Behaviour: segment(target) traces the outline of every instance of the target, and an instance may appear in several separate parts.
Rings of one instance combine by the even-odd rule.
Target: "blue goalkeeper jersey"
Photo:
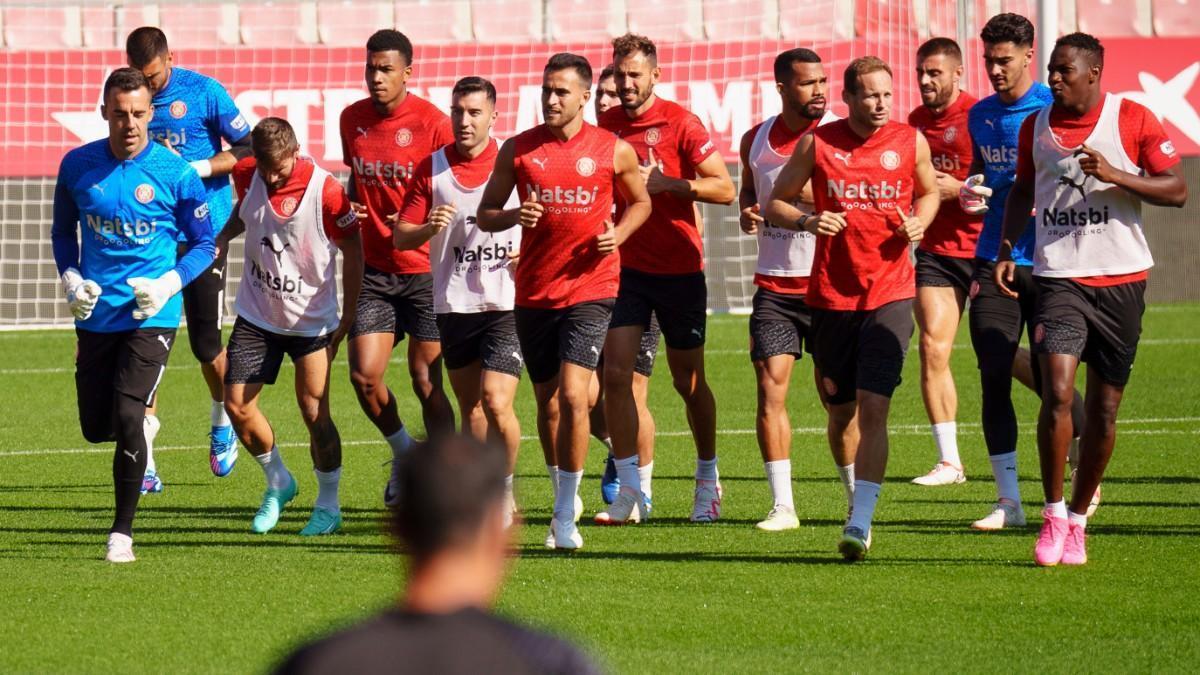
[[[990,208],[984,216],[984,225],[977,243],[976,256],[991,261],[997,260],[1002,235],[1005,205],[1010,190],[1015,180],[1019,131],[1022,124],[1027,117],[1053,102],[1051,90],[1045,85],[1036,81],[1027,93],[1011,105],[1003,102],[996,93],[975,103],[968,113],[968,126],[972,141],[975,160],[982,163],[985,184],[994,191],[989,201]],[[1032,221],[1014,247],[1011,258],[1019,265],[1031,265],[1036,231]]]
[[[215,246],[205,189],[197,173],[186,161],[157,143],[149,143],[141,153],[125,161],[115,158],[106,138],[78,147],[65,155],[60,166],[54,198],[54,216],[51,234],[53,253],[60,276],[69,267],[77,267],[84,278],[97,282],[103,292],[90,318],[76,322],[77,327],[96,332],[115,332],[141,328],[178,327],[183,299],[177,292],[155,316],[139,321],[131,316],[136,304],[127,279],[134,277],[157,278],[174,269],[186,286],[213,263]],[[187,243],[188,252],[177,259],[177,242],[181,236]]]
[[[250,132],[250,127],[222,85],[214,79],[187,69],[173,67],[167,86],[153,96],[154,116],[148,127],[152,139],[161,142],[165,140],[188,162],[208,159],[222,151],[222,138],[231,143],[239,141]],[[213,229],[219,233],[232,214],[232,192],[229,175],[202,178],[207,191]]]

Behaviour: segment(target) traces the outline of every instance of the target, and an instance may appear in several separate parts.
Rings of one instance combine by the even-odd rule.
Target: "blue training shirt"
[[[996,93],[975,103],[968,113],[968,125],[976,160],[982,162],[985,184],[994,191],[989,201],[990,208],[984,216],[983,228],[977,243],[976,256],[994,262],[997,258],[1003,230],[1004,209],[1009,191],[1015,180],[1019,131],[1022,124],[1027,117],[1053,102],[1051,91],[1044,83],[1037,82],[1018,100],[1010,105],[1003,102]],[[1032,221],[1014,247],[1012,258],[1018,265],[1032,265],[1032,259],[1036,228]]]
[[[51,240],[59,276],[69,267],[78,267],[83,277],[99,284],[103,292],[90,318],[76,322],[77,327],[96,332],[118,332],[142,327],[173,328],[179,325],[183,295],[176,293],[156,315],[140,322],[131,315],[136,306],[132,289],[125,281],[132,277],[158,278],[174,268],[185,286],[211,265],[216,251],[204,186],[195,170],[183,159],[157,143],[150,143],[137,155],[124,161],[114,157],[107,138],[84,145],[67,153],[61,162],[55,191]],[[188,244],[188,252],[177,259],[177,242],[181,236]],[[79,225],[83,232],[77,243]]]
[[[156,141],[168,141],[181,157],[189,162],[211,158],[222,150],[222,138],[231,143],[239,141],[250,132],[250,127],[222,85],[213,78],[179,67],[173,67],[166,87],[153,96],[154,115],[149,127],[151,138]],[[207,190],[213,230],[218,233],[230,218],[232,211],[232,190],[228,175],[202,179]]]

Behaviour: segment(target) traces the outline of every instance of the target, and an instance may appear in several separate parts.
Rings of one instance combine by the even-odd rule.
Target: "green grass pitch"
[[[978,379],[964,324],[952,362],[960,394],[960,444],[970,481],[956,487],[918,488],[907,481],[930,467],[935,457],[919,395],[915,346],[894,400],[890,474],[878,507],[873,551],[864,565],[843,565],[834,551],[846,505],[823,436],[807,358],[794,375],[792,402],[794,485],[800,530],[767,535],[752,528],[771,505],[753,433],[755,391],[744,316],[712,317],[707,365],[719,407],[719,449],[725,496],[721,522],[711,525],[688,524],[694,456],[682,411],[661,358],[651,395],[659,430],[653,521],[619,530],[582,525],[585,549],[570,555],[543,550],[550,503],[526,380],[518,400],[525,436],[517,483],[526,523],[519,533],[521,552],[498,606],[508,616],[569,636],[615,672],[946,671],[1186,671],[1200,659],[1197,553],[1200,549],[1200,474],[1194,453],[1200,434],[1200,304],[1150,307],[1101,508],[1089,527],[1091,562],[1084,568],[1037,569],[1031,561],[1041,498],[1033,439],[1035,398],[1018,387],[1015,397],[1022,426],[1019,469],[1030,529],[982,535],[967,528],[991,504],[994,493],[980,431]],[[185,342],[180,339],[162,388],[158,463],[167,491],[144,498],[135,530],[137,564],[118,567],[102,562],[104,536],[111,517],[111,447],[88,446],[79,434],[71,370],[72,332],[0,332],[0,405],[0,672],[264,672],[298,642],[374,612],[395,599],[404,572],[383,531],[381,500],[388,450],[360,411],[349,386],[343,349],[334,372],[334,415],[346,445],[342,493],[345,527],[336,535],[313,542],[296,537],[317,492],[287,370],[263,400],[302,492],[274,534],[255,536],[247,530],[263,489],[262,473],[245,452],[230,478],[211,478],[206,457],[208,398]],[[421,428],[403,364],[396,360],[388,377],[406,420]],[[594,443],[582,492],[589,520],[597,505],[601,449]]]

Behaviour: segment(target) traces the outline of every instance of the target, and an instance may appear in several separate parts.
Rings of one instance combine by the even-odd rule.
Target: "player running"
[[[265,533],[275,528],[284,507],[296,497],[299,485],[284,464],[273,427],[257,403],[264,386],[275,384],[285,352],[295,365],[295,393],[302,418],[307,428],[318,493],[310,519],[298,534],[311,537],[336,532],[342,523],[338,493],[342,461],[341,438],[330,416],[329,389],[331,363],[343,338],[352,326],[362,281],[363,255],[357,216],[337,179],[301,154],[293,128],[283,119],[268,116],[252,130],[253,156],[238,162],[232,174],[239,199],[238,212],[218,238],[218,249],[226,251],[231,240],[245,232],[243,274],[235,304],[238,316],[228,343],[228,367],[225,378],[225,402],[240,440],[263,468],[267,486],[261,505],[250,526],[254,533]],[[338,317],[336,259],[339,249],[343,257],[343,315]]]
[[[232,193],[228,177],[236,161],[250,154],[249,126],[222,85],[214,79],[187,69],[173,66],[173,56],[164,33],[156,27],[142,27],[131,32],[126,41],[127,65],[141,71],[148,80],[155,110],[149,129],[151,139],[168,147],[190,163],[200,176],[206,190],[214,236],[224,227],[232,212]],[[221,251],[210,268],[183,289],[183,304],[190,348],[198,361],[211,398],[210,413],[210,469],[216,477],[226,476],[231,472],[238,456],[237,440],[223,404],[223,380],[227,363],[221,335],[224,310],[226,256]],[[154,461],[152,443],[161,424],[152,407],[147,417],[147,466],[142,492],[161,492],[163,485]],[[230,150],[222,150],[222,139],[231,145]],[[179,254],[183,255],[186,248],[181,240]]]
[[[1001,291],[1014,297],[1025,294],[1018,285],[1012,250],[1030,226],[1024,214],[1035,208],[1036,245],[1033,250],[1033,279],[1038,293],[1031,342],[1043,372],[1043,396],[1038,422],[1038,441],[1045,506],[1034,558],[1040,566],[1085,564],[1087,511],[1111,456],[1116,438],[1116,417],[1132,368],[1140,335],[1146,283],[1153,260],[1142,229],[1141,203],[1183,208],[1188,189],[1179,166],[1180,159],[1157,118],[1141,104],[1104,93],[1101,88],[1104,48],[1092,35],[1075,33],[1059,38],[1049,60],[1047,80],[1053,93],[1053,105],[1028,118],[1020,128],[1016,178],[1008,197],[1002,242],[993,279]],[[1064,469],[1072,434],[1072,393],[1079,361],[1087,362],[1087,392],[1085,421],[1069,509],[1063,498]]]
[[[407,361],[413,389],[421,405],[427,434],[453,431],[455,415],[441,384],[441,345],[433,310],[433,296],[428,245],[412,251],[397,251],[392,243],[395,220],[416,165],[436,150],[455,140],[446,114],[407,91],[406,84],[412,73],[413,48],[406,35],[387,29],[375,32],[367,41],[365,75],[369,96],[347,107],[339,118],[344,163],[352,169],[347,192],[360,213],[365,260],[364,278],[356,319],[348,340],[351,380],[362,409],[387,441],[393,453],[392,472],[384,492],[385,505],[395,505],[398,459],[413,442],[399,416],[395,398],[384,379],[395,344],[408,335]]]
[[[699,119],[681,106],[656,96],[653,89],[660,76],[655,43],[644,36],[627,34],[612,41],[615,79],[622,105],[603,113],[598,126],[613,132],[633,146],[642,165],[641,174],[654,206],[645,227],[632,235],[622,250],[620,290],[605,347],[606,358],[604,380],[606,407],[621,490],[610,511],[596,515],[599,522],[620,523],[628,521],[643,508],[637,454],[638,410],[632,391],[632,375],[642,335],[656,314],[662,329],[674,386],[684,401],[697,453],[692,522],[713,522],[719,518],[722,492],[717,468],[715,399],[705,377],[704,363],[707,293],[703,264],[703,247],[695,216],[695,201],[729,204],[737,197],[724,161]]]
[[[906,125],[889,121],[892,98],[892,75],[889,66],[879,58],[870,56],[854,59],[845,71],[843,96],[850,117],[821,126],[799,140],[793,154],[777,178],[765,216],[768,221],[818,234],[806,302],[813,310],[813,357],[820,374],[830,420],[829,438],[844,438],[857,413],[860,438],[857,449],[845,452],[854,462],[854,502],[838,546],[847,560],[862,560],[870,546],[871,525],[888,458],[888,417],[891,396],[898,383],[913,328],[912,299],[915,295],[914,271],[909,255],[910,243],[919,241],[937,211],[940,200],[928,144],[922,135]],[[815,213],[794,219],[790,204],[812,177]]]
[[[968,112],[977,99],[959,88],[964,69],[961,50],[955,41],[941,36],[922,43],[917,52],[917,73],[922,103],[909,114],[908,123],[922,133],[929,144],[942,205],[916,250],[916,286],[915,315],[920,337],[921,392],[940,460],[931,472],[912,481],[920,486],[965,482],[957,441],[957,393],[950,366],[953,344],[971,284],[976,244],[982,224],[982,215],[966,213],[957,201],[974,156],[968,125]]]
[[[434,307],[450,382],[457,399],[464,432],[484,442],[490,439],[507,449],[509,461],[506,485],[509,519],[516,507],[513,498],[513,474],[520,443],[520,424],[514,413],[513,404],[523,364],[513,316],[515,255],[520,251],[521,229],[511,229],[496,233],[482,232],[476,224],[478,206],[499,150],[490,134],[497,117],[495,86],[479,76],[460,79],[452,90],[450,118],[456,141],[438,150],[418,165],[396,225],[394,241],[399,250],[413,250],[429,243],[434,287]],[[517,206],[514,197],[505,206]]]
[[[149,83],[139,70],[123,67],[112,72],[104,84],[101,113],[108,124],[108,137],[69,151],[61,162],[55,192],[51,240],[56,265],[77,329],[76,385],[82,434],[91,443],[116,441],[112,467],[116,507],[105,559],[114,563],[133,562],[132,528],[146,467],[148,442],[144,431],[147,406],[152,405],[167,362],[181,314],[179,292],[212,265],[214,257],[213,231],[204,184],[186,161],[150,139],[149,125],[155,114]],[[177,237],[186,239],[186,253],[176,257]]]
[[[758,255],[750,327],[751,358],[758,382],[757,438],[774,504],[757,529],[780,532],[800,527],[794,508],[790,454],[792,430],[785,405],[794,364],[802,357],[802,347],[812,348],[811,311],[805,301],[816,238],[811,233],[767,222],[761,215],[760,194],[763,201],[771,195],[773,184],[801,137],[811,133],[820,124],[838,119],[827,111],[827,78],[819,56],[809,49],[797,48],[778,54],[773,66],[782,112],[749,130],[741,139],[742,176],[739,197],[741,230],[758,238]],[[845,431],[849,438],[837,437],[831,448],[847,493],[848,505],[853,492],[853,456],[845,457],[846,449],[857,447],[857,423],[851,423]],[[806,185],[796,201],[790,203],[785,222],[794,222],[812,211],[811,189]],[[819,372],[815,372],[819,397],[821,393]]]
[[[617,294],[620,261],[617,250],[650,214],[650,198],[640,177],[636,155],[627,143],[585,122],[582,114],[590,96],[592,71],[585,57],[561,52],[551,57],[544,68],[542,95],[544,123],[507,140],[501,148],[478,211],[480,230],[499,233],[518,224],[523,228],[520,262],[516,272],[515,316],[517,332],[534,389],[538,413],[538,431],[555,491],[555,507],[546,546],[574,550],[584,545],[575,522],[577,497],[588,445],[588,387],[599,358]],[[612,216],[614,183],[627,206],[614,227]],[[519,208],[504,208],[515,186],[522,202]],[[636,469],[629,480],[622,474],[623,490],[628,484],[637,489]],[[636,411],[629,410],[632,419],[620,421],[629,427],[636,425]]]

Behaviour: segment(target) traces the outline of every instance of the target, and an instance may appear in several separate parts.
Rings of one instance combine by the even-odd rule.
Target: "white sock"
[[[1050,511],[1052,517],[1057,518],[1068,518],[1068,511],[1064,500],[1060,500],[1056,502],[1045,502],[1045,509]]]
[[[794,509],[794,503],[791,479],[791,464],[790,459],[763,462],[768,481],[775,505],[783,505]]]
[[[850,465],[837,467],[839,475],[843,485],[847,500],[848,510],[853,509],[853,500],[855,488],[855,467],[853,463]]]
[[[622,489],[628,486],[637,491],[641,491],[640,477],[638,463],[638,457],[635,455],[624,459],[616,459],[614,462],[618,478]]]
[[[263,468],[267,483],[268,489],[281,489],[288,485],[290,475],[285,465],[277,446],[273,446],[269,452],[254,457]]]
[[[513,490],[514,474],[508,474],[505,478],[505,486],[507,494],[512,494]]]
[[[962,466],[957,444],[956,421],[951,421],[931,425],[933,437],[939,453],[940,461],[948,463],[958,467]]]
[[[638,466],[638,474],[642,493],[648,499],[652,499],[652,481],[654,464],[652,460],[651,462],[643,466]]]
[[[569,523],[574,521],[574,500],[583,475],[583,470],[575,472],[561,470],[557,470],[558,478],[558,491],[556,495],[554,511],[554,518],[561,523]]]
[[[340,507],[338,493],[341,471],[341,466],[329,472],[324,472],[314,469],[318,485],[318,494],[314,506],[323,508],[334,513],[340,513]]]
[[[146,472],[156,472],[156,466],[153,454],[153,446],[158,431],[160,427],[160,423],[158,419],[155,415],[148,414],[144,417],[143,428],[146,446],[146,455],[147,459]]]
[[[212,401],[211,412],[210,410],[211,425],[214,427],[225,427],[231,425],[231,421],[228,416],[224,407],[223,402],[217,401]]]
[[[1087,522],[1087,518],[1086,514],[1078,514],[1072,511],[1068,511],[1068,518],[1070,523],[1081,528],[1086,528]]]
[[[852,512],[848,525],[859,528],[865,533],[869,533],[876,504],[881,490],[881,484],[863,480],[856,480],[854,486],[854,492]]]
[[[698,481],[703,480],[716,482],[719,478],[717,468],[717,457],[710,460],[697,459],[696,464],[695,479]]]
[[[546,465],[546,469],[551,482],[553,491],[552,496],[553,500],[557,500],[557,497],[559,489],[559,471],[557,465]]]
[[[394,460],[399,460],[408,450],[414,442],[407,432],[403,424],[398,431],[391,435],[384,437],[391,448]]]
[[[1018,482],[1017,465],[1017,451],[989,456],[996,485],[998,499],[1004,499],[1009,500],[1019,505],[1021,501]]]

